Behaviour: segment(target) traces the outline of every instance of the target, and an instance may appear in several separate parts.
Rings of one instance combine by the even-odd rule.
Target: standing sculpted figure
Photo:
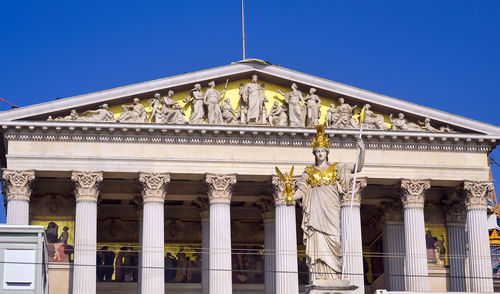
[[[186,124],[187,122],[184,117],[185,113],[182,107],[178,102],[173,99],[174,91],[170,89],[167,94],[161,101],[162,107],[160,111],[163,117],[163,122],[171,124]]]
[[[303,99],[306,103],[306,125],[307,127],[311,127],[319,124],[319,118],[321,114],[320,111],[320,106],[321,100],[318,95],[315,94],[316,90],[315,88],[311,88],[308,95]]]
[[[365,111],[366,115],[365,119],[363,123],[363,127],[367,129],[372,129],[387,130],[388,128],[384,121],[384,116],[381,114],[375,114],[371,109],[371,105],[366,103],[365,107]]]
[[[123,111],[119,118],[118,117],[117,121],[122,123],[123,122],[142,123],[146,122],[147,114],[144,107],[140,102],[139,98],[134,98],[133,100],[133,104],[131,105],[122,105],[122,109]]]
[[[278,126],[282,127],[283,126],[287,126],[288,122],[288,118],[285,107],[280,105],[278,101],[274,101],[273,106],[271,109],[270,114],[270,122],[271,126]]]
[[[221,98],[225,95],[226,89],[225,87],[221,93],[215,87],[215,81],[210,81],[212,82],[208,83],[209,89],[206,90],[205,95],[204,101],[207,106],[207,124],[221,124],[223,121],[220,107],[219,102]]]
[[[398,118],[392,119],[393,114],[390,114],[390,115],[389,119],[392,125],[391,128],[393,130],[415,131],[420,131],[421,127],[414,123],[408,122],[405,118],[403,113],[398,113]]]
[[[297,190],[294,195],[295,200],[302,199],[303,216],[302,227],[304,233],[303,240],[306,247],[307,264],[309,268],[311,282],[318,280],[338,280],[341,276],[342,259],[340,213],[340,196],[348,192],[349,188],[352,183],[355,164],[341,162],[330,164],[328,159],[330,144],[322,126],[315,126],[317,133],[312,142],[313,153],[315,157],[315,165],[307,166],[298,183]],[[361,171],[364,164],[365,148],[363,141],[358,138],[357,145],[359,152],[357,172]]]
[[[245,87],[243,83],[240,83],[239,88],[239,96],[240,98],[239,103],[240,103],[239,107],[238,116],[237,115],[240,124],[246,124],[248,123],[248,119],[247,115],[248,111],[248,101],[246,101],[243,93],[244,87]]]
[[[265,95],[265,85],[263,82],[261,85],[261,93],[262,91],[261,100],[260,113],[259,120],[258,120],[260,124],[269,124],[269,115],[265,104],[269,101]]]
[[[351,106],[348,104],[344,102],[344,98],[339,98],[339,104],[336,109],[336,111],[338,114],[338,119],[333,123],[332,127],[337,128],[344,129],[348,129],[357,128],[357,123],[356,119],[353,118],[354,111],[357,105],[353,106]]]
[[[304,127],[304,117],[303,106],[305,103],[302,94],[298,89],[297,85],[294,83],[291,85],[292,91],[285,93],[278,89],[277,91],[284,96],[284,100],[288,107],[289,125],[292,127]]]
[[[154,117],[156,123],[160,123],[163,122],[163,115],[159,110],[160,104],[161,104],[160,100],[160,96],[162,96],[158,93],[155,93],[153,98],[148,101],[152,110],[152,111],[148,120],[148,122],[151,122]]]
[[[202,124],[204,119],[205,112],[204,111],[204,99],[205,95],[201,89],[201,84],[195,84],[193,89],[189,91],[188,96],[182,101],[187,104],[187,103],[192,102],[192,110],[189,121],[190,124]]]
[[[336,112],[335,104],[331,103],[333,104],[330,104],[330,107],[327,112],[325,119],[325,124],[327,128],[333,127],[333,126],[338,120],[340,116],[339,117],[337,110]]]
[[[258,83],[258,78],[257,74],[252,76],[252,81],[243,86],[242,92],[242,96],[243,100],[247,106],[247,111],[246,116],[247,122],[252,123],[258,123],[261,115],[261,106],[266,97],[262,88]]]

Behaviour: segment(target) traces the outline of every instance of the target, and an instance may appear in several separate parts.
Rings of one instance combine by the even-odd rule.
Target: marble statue
[[[221,110],[223,122],[227,124],[236,124],[237,122],[237,117],[236,115],[237,113],[231,105],[230,103],[230,99],[228,98],[226,98],[221,106]]]
[[[306,104],[306,125],[307,127],[311,127],[319,124],[319,118],[321,114],[320,110],[320,106],[321,100],[318,95],[315,94],[316,90],[315,88],[311,88],[308,95],[304,98],[304,100]]]
[[[330,164],[328,159],[330,143],[322,125],[316,125],[317,134],[313,139],[312,146],[315,159],[315,164],[306,167],[297,185],[297,189],[293,196],[295,200],[301,200],[303,211],[302,229],[304,233],[303,240],[306,247],[307,264],[309,269],[311,282],[322,280],[337,280],[341,279],[342,257],[340,215],[340,196],[348,192],[352,183],[355,164],[341,162]],[[358,138],[357,145],[359,151],[357,173],[363,169],[365,155],[365,147],[362,140]]]
[[[156,121],[161,122],[169,124],[186,124],[187,122],[184,117],[185,113],[182,107],[178,102],[173,99],[174,92],[173,90],[169,90],[166,96],[160,101],[162,106],[160,112],[162,117],[162,121]]]
[[[189,121],[190,124],[202,124],[204,120],[205,111],[204,110],[204,104],[205,94],[202,90],[200,84],[195,84],[193,89],[190,90],[188,96],[182,101],[186,104],[192,102],[192,110]]]
[[[456,132],[452,130],[450,126],[441,126],[439,129],[432,126],[430,118],[425,118],[423,123],[419,121],[420,126],[423,131],[434,132],[447,132],[451,133]]]
[[[339,104],[336,109],[337,115],[338,118],[335,120],[331,127],[335,128],[344,129],[348,129],[357,128],[358,126],[356,119],[353,118],[355,107],[356,109],[357,105],[353,106],[351,106],[348,104],[344,102],[344,98],[339,98]]]
[[[261,106],[264,100],[266,99],[265,94],[262,88],[258,83],[258,78],[257,74],[252,76],[252,81],[244,86],[241,92],[244,103],[247,105],[247,111],[246,118],[248,123],[258,123],[261,116]]]
[[[398,113],[398,118],[392,119],[393,114],[390,114],[389,118],[391,125],[392,123],[391,129],[393,130],[414,131],[422,131],[421,127],[414,123],[408,122],[405,118],[403,113]]]
[[[385,130],[389,129],[388,128],[384,121],[384,116],[381,114],[375,114],[371,109],[371,105],[366,103],[365,108],[365,112],[366,116],[364,121],[363,124],[363,128],[370,129]]]
[[[288,117],[286,111],[286,107],[281,105],[280,105],[278,101],[274,101],[273,105],[270,112],[270,122],[271,126],[274,126],[283,127],[288,125]]]
[[[264,125],[269,124],[269,115],[265,104],[269,101],[265,95],[265,85],[263,82],[261,85],[261,92],[263,93],[261,101],[260,111],[260,115],[258,120],[259,124],[260,124]]]
[[[338,112],[336,111],[335,104],[331,103],[326,115],[325,119],[325,123],[326,127],[330,128],[333,127],[334,124],[339,118]]]
[[[114,114],[110,111],[108,109],[108,103],[107,105],[106,103],[99,106],[99,109],[93,110],[88,110],[82,113],[82,116],[77,119],[83,121],[96,122],[110,122],[114,121]]]
[[[227,81],[225,87],[221,93],[215,87],[215,83],[216,82],[212,81],[208,83],[209,88],[205,91],[204,102],[207,106],[207,124],[221,124],[223,121],[219,102],[222,96],[224,97],[227,87]]]
[[[240,83],[239,88],[239,98],[240,96],[239,105],[239,109],[237,117],[239,122],[239,123],[243,125],[248,123],[248,119],[247,115],[248,111],[248,101],[245,101],[244,95],[243,92],[245,85],[242,83]]]
[[[123,122],[128,123],[126,122],[135,123],[142,123],[146,122],[147,115],[146,111],[144,107],[140,102],[139,98],[134,98],[133,100],[133,104],[131,105],[122,105],[122,109],[123,111],[119,118],[117,120],[118,122],[123,123]]]
[[[152,110],[152,111],[148,120],[148,122],[151,122],[154,117],[156,123],[160,123],[163,122],[163,115],[159,110],[161,102],[160,101],[160,96],[162,96],[158,93],[154,93],[154,98],[149,100],[148,103],[149,103]]]
[[[79,116],[75,109],[72,109],[69,115],[62,117],[51,118],[53,117],[51,116],[50,115],[47,119],[47,121],[75,121],[79,119]]]
[[[305,125],[303,105],[305,104],[302,94],[298,89],[298,87],[294,82],[291,86],[292,91],[285,93],[278,89],[277,91],[283,96],[284,96],[284,100],[287,105],[288,112],[289,124],[292,127],[304,127]]]

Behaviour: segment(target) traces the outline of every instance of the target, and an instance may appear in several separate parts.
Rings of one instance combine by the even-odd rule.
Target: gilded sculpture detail
[[[310,281],[313,286],[319,280],[337,280],[341,279],[342,255],[340,225],[340,211],[341,199],[348,197],[343,195],[352,191],[353,173],[361,171],[364,164],[365,147],[360,138],[356,144],[360,150],[357,165],[350,163],[329,163],[328,158],[330,143],[324,131],[324,126],[318,125],[316,129],[317,133],[312,142],[313,153],[315,157],[315,164],[307,167],[297,184],[297,188],[293,196],[294,200],[301,200],[301,205],[303,209],[303,219],[302,223],[303,235],[303,240],[306,247],[306,261],[310,274]],[[366,182],[360,181],[355,191],[359,191]],[[282,182],[286,182],[286,177],[280,176]]]
[[[116,122],[121,123],[197,124],[222,125],[249,125],[283,127],[311,127],[322,123],[326,128],[343,129],[357,129],[361,127],[367,130],[381,130],[456,133],[449,125],[433,126],[430,118],[426,117],[416,123],[408,121],[404,113],[390,114],[384,114],[375,112],[370,104],[364,104],[364,121],[360,123],[361,106],[349,104],[344,97],[339,97],[336,103],[330,103],[329,107],[325,107],[315,88],[311,87],[305,97],[296,83],[292,83],[288,92],[275,87],[266,89],[266,84],[259,82],[258,76],[253,74],[249,83],[239,83],[239,87],[228,87],[229,79],[221,90],[217,90],[215,81],[210,81],[207,85],[207,89],[203,90],[201,84],[197,83],[189,90],[185,99],[181,100],[174,98],[174,91],[169,89],[164,97],[159,92],[143,104],[139,98],[134,98],[131,104],[123,104],[121,112],[106,104],[100,105],[98,109],[90,110],[79,113],[74,109],[66,116],[55,117],[49,116],[48,121]],[[269,90],[275,94],[270,98]],[[324,108],[323,116],[320,108]]]

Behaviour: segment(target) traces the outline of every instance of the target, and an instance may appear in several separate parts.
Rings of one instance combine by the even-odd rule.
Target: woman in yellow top
[[[307,263],[311,275],[310,280],[335,280],[340,279],[342,258],[340,216],[340,195],[348,192],[354,170],[354,163],[339,163],[329,164],[328,159],[330,144],[324,132],[324,126],[316,126],[317,136],[313,139],[312,146],[315,159],[315,165],[306,167],[294,196],[295,200],[302,199],[303,215],[302,228],[304,232],[303,240],[306,247]],[[358,161],[357,172],[361,171],[364,163],[365,147],[361,139],[357,140],[357,146],[360,151]]]

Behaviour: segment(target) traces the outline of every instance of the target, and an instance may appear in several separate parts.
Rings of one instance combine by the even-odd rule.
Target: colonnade
[[[465,206],[458,204],[448,210],[447,217],[450,255],[458,256],[450,259],[451,291],[493,292],[488,235],[486,224],[487,194],[492,188],[492,182],[482,182],[464,181],[463,186]],[[430,180],[401,180],[401,190],[402,216],[399,221],[388,222],[383,232],[385,253],[402,257],[384,260],[387,284],[391,290],[428,291],[429,287],[426,254],[424,212],[425,191],[430,188]],[[202,266],[202,293],[232,293],[230,209],[232,189],[237,179],[236,175],[207,174],[205,178],[208,197],[199,201],[202,219],[202,248],[208,248],[208,262],[203,257]],[[262,204],[265,232],[265,293],[298,293],[297,243],[295,213],[295,206],[285,204],[283,182],[274,176],[272,182],[275,213],[272,204]],[[142,247],[140,277],[140,293],[164,294],[164,202],[170,177],[169,173],[141,173],[138,178],[142,188],[142,222],[141,239]],[[96,293],[96,269],[97,201],[99,194],[99,186],[103,179],[102,172],[72,172],[71,179],[75,185],[74,193],[76,200],[74,269],[73,278],[73,293]],[[341,199],[341,214],[344,273],[358,288],[357,293],[364,293],[362,246],[360,214],[361,192],[366,183],[366,179],[358,179],[352,200],[349,193]],[[4,170],[2,175],[7,202],[7,224],[29,224],[29,204],[35,171]],[[468,258],[469,279],[467,284],[465,276],[465,253]],[[206,257],[207,253],[203,251],[202,256]],[[470,289],[465,288],[469,282]]]

